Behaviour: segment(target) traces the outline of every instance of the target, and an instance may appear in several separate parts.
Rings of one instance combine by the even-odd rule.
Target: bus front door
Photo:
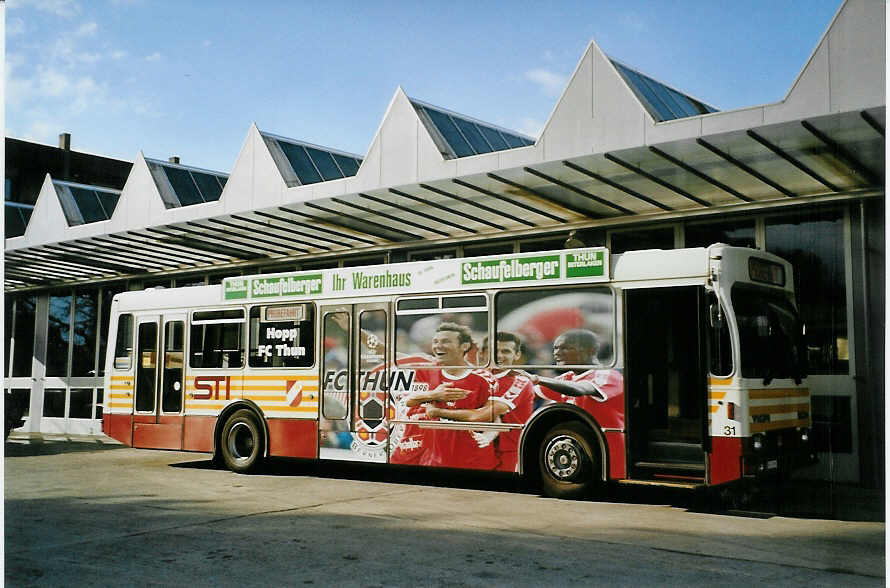
[[[629,474],[631,478],[683,483],[704,483],[707,446],[707,376],[702,327],[703,288],[690,286],[635,289],[625,290],[625,359]]]
[[[137,320],[137,358],[133,429],[133,447],[169,449],[182,449],[184,381],[184,335],[185,315],[162,315],[164,316],[141,317]]]
[[[334,305],[321,307],[323,356],[320,362],[321,406],[319,426],[319,457],[323,459],[346,460],[382,463],[387,462],[388,426],[388,385],[390,372],[386,342],[390,316],[387,302],[349,305]]]

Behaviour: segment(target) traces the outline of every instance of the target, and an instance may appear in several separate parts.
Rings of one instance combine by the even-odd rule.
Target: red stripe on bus
[[[183,450],[205,452],[213,452],[213,434],[217,417],[213,416],[189,416],[185,418],[183,430]]]
[[[621,432],[614,432],[610,431],[605,433],[609,452],[609,479],[623,479],[627,477],[626,468],[626,459],[625,434]]]
[[[742,445],[741,438],[735,437],[712,437],[712,451],[710,457],[710,484],[714,485],[739,479],[741,475],[741,459]]]
[[[103,431],[110,437],[119,441],[125,445],[132,446],[132,431],[133,427],[132,420],[132,415],[126,414],[105,413],[103,416]]]

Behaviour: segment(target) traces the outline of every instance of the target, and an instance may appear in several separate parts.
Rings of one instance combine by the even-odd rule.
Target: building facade
[[[228,174],[137,156],[121,185],[101,179],[71,178],[48,166],[24,232],[5,238],[6,387],[30,408],[23,433],[99,433],[103,397],[102,374],[111,296],[124,290],[220,282],[226,276],[266,272],[553,249],[571,242],[607,246],[613,254],[633,249],[693,247],[719,242],[767,250],[794,263],[798,302],[806,325],[814,433],[822,462],[807,475],[874,486],[884,484],[884,303],[885,3],[851,0],[843,4],[783,101],[723,112],[605,54],[591,41],[537,140],[412,98],[397,89],[366,155],[350,154],[250,128],[232,171]]]

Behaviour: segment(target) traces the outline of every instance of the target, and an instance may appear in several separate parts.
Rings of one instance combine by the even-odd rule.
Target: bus
[[[105,376],[104,433],[132,447],[208,452],[234,472],[249,473],[270,456],[514,472],[534,482],[547,496],[586,497],[607,482],[703,488],[787,472],[816,458],[809,440],[811,422],[804,329],[795,306],[792,268],[788,262],[759,250],[716,244],[706,248],[633,251],[615,255],[600,247],[233,277],[217,285],[125,292],[113,298]]]

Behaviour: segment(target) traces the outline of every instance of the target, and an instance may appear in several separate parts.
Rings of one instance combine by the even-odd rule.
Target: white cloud
[[[145,60],[149,62],[155,62],[160,60],[161,59],[161,55],[159,52],[155,52],[145,57]]]
[[[98,30],[98,26],[96,22],[90,21],[82,24],[75,32],[75,36],[91,36],[95,34]]]
[[[9,8],[13,9],[21,7],[31,7],[39,11],[44,12],[65,18],[71,18],[79,14],[81,9],[79,3],[75,0],[15,0],[9,3]]]
[[[6,32],[7,36],[13,36],[25,33],[25,24],[23,19],[16,17],[7,20]]]
[[[543,129],[544,123],[536,119],[528,117],[523,117],[516,129],[516,130],[524,134],[537,138],[539,137]]]
[[[100,53],[79,50],[74,41],[71,37],[64,37],[56,40],[52,47],[51,54],[52,59],[63,62],[70,67],[79,63],[85,63],[90,64],[99,61],[101,57]]]
[[[524,77],[528,80],[536,84],[546,95],[555,97],[560,95],[567,83],[568,77],[563,74],[540,68],[531,70],[525,72]]]

